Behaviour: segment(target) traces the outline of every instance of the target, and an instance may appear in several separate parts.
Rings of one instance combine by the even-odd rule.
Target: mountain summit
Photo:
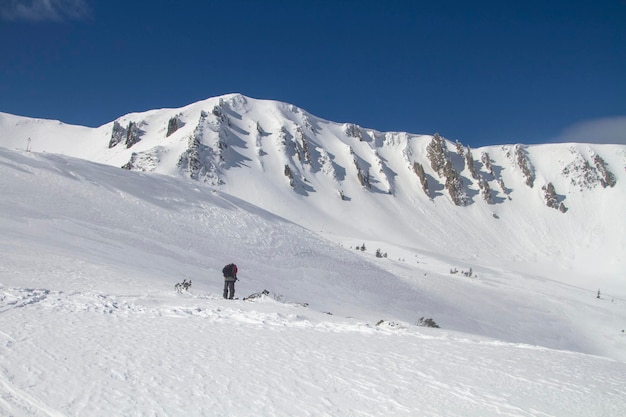
[[[351,124],[326,121],[288,104],[227,95],[186,106],[127,115],[98,128],[65,125],[60,122],[0,114],[0,415],[34,416],[187,415],[285,415],[449,415],[453,416],[518,415],[614,416],[626,408],[626,343],[625,222],[625,145],[556,144],[535,146],[508,145],[471,149],[437,135],[380,132]],[[238,264],[237,300],[224,300],[222,267],[231,262]],[[175,284],[186,281],[193,286],[178,293]]]

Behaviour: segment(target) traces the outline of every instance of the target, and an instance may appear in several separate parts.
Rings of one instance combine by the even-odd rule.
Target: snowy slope
[[[393,247],[399,253],[416,256],[404,260],[381,258],[321,238],[306,229],[236,197],[188,179],[135,172],[53,154],[0,149],[0,415],[17,416],[179,416],[338,416],[487,416],[492,415],[617,416],[626,408],[626,338],[621,331],[626,323],[626,299],[602,294],[549,279],[545,270],[522,272],[503,268],[497,257],[475,269],[473,278],[447,272],[453,262],[464,268],[453,254]],[[233,260],[240,268],[239,297],[267,289],[271,296],[251,301],[221,299],[220,267]],[[189,292],[177,295],[172,288],[185,277],[194,280]],[[441,330],[415,326],[420,317],[434,318]],[[313,208],[299,215],[314,215]]]
[[[622,277],[626,266],[626,223],[623,219],[623,209],[626,205],[626,147],[620,145],[564,144],[525,146],[494,146],[471,150],[471,165],[466,160],[467,149],[446,141],[447,155],[460,178],[466,206],[455,205],[445,187],[446,179],[433,169],[427,153],[433,136],[394,132],[379,132],[347,123],[337,123],[320,119],[293,105],[232,94],[201,101],[179,109],[164,109],[127,115],[96,129],[0,114],[0,145],[8,148],[59,153],[130,169],[190,178],[254,204],[349,248],[365,243],[371,253],[379,248],[391,258],[412,260],[423,255],[438,254],[450,259],[439,272],[457,268],[495,267],[520,273],[533,273],[593,291],[599,289],[626,298],[626,283]],[[544,188],[550,184],[554,187],[556,204],[562,204],[567,213],[547,206]],[[616,182],[606,185],[594,160],[599,156]],[[426,193],[414,171],[415,163],[422,164],[428,185]],[[492,205],[482,198],[481,182],[489,187]],[[490,157],[490,166],[484,161],[485,153]]]

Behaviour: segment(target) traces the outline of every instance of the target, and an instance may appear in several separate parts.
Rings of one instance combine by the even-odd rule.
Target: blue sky
[[[74,124],[99,126],[129,112],[184,105],[213,96],[236,92],[255,98],[279,100],[299,106],[317,116],[337,122],[350,122],[379,130],[431,134],[435,132],[473,147],[489,144],[532,143],[567,140],[626,144],[626,0],[559,1],[476,1],[262,0],[160,1],[142,2],[110,0],[0,0],[0,111],[26,116],[55,119]]]

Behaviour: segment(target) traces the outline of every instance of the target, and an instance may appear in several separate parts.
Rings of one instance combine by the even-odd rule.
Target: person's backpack
[[[235,277],[237,272],[237,266],[234,264],[232,263],[225,266],[222,271],[225,278],[226,277]]]

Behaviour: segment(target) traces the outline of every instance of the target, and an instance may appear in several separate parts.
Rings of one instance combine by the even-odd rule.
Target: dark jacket
[[[233,281],[233,282],[237,280],[237,275],[238,269],[236,265],[234,264],[228,264],[230,265],[226,265],[223,269],[223,274],[226,282],[227,281]]]

